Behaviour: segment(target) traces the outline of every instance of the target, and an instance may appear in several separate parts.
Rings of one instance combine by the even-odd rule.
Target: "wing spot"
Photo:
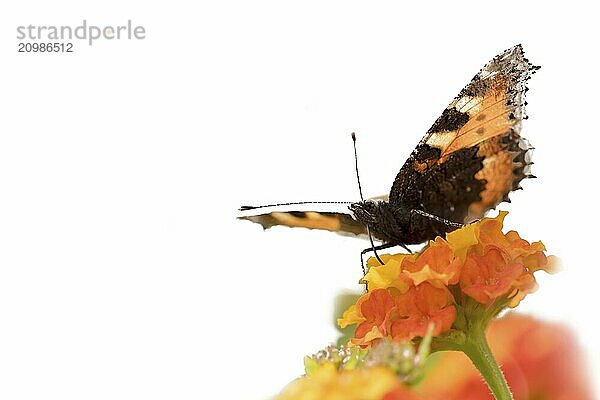
[[[482,135],[484,134],[485,130],[483,127],[481,127],[477,129],[476,132],[477,134]]]
[[[486,114],[480,114],[476,117],[476,121],[482,121],[486,118]]]

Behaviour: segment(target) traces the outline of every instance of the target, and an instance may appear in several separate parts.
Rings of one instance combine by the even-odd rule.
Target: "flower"
[[[395,305],[395,300],[390,291],[383,289],[378,289],[369,293],[369,295],[362,298],[358,309],[361,311],[357,314],[362,316],[363,321],[357,326],[355,334],[358,343],[365,342],[369,342],[389,335],[392,321],[395,319],[397,312]]]
[[[511,231],[506,234],[502,233],[504,219],[508,213],[501,210],[496,218],[485,218],[447,235],[448,242],[463,261],[460,279],[460,287],[463,292],[478,302],[487,306],[502,298],[510,298],[509,306],[515,308],[527,294],[536,290],[537,286],[533,273],[541,269],[547,272],[555,272],[558,263],[555,257],[544,255],[545,247],[541,242],[530,243],[520,237],[516,231]]]
[[[422,398],[409,386],[422,378],[424,362],[429,351],[429,341],[432,332],[428,331],[426,335],[426,339],[417,349],[413,344],[384,341],[371,348],[363,350],[357,347],[339,346],[329,346],[310,357],[305,358],[306,375],[298,379],[287,386],[277,399],[282,400],[341,400],[345,399],[354,400],[416,400]]]
[[[494,400],[493,396],[473,365],[465,355],[458,352],[440,352],[429,358],[424,367],[411,345],[406,343],[382,342],[372,348],[363,350],[357,347],[330,347],[306,359],[311,360],[306,375],[292,382],[282,391],[276,400],[359,400],[465,400]],[[528,316],[510,313],[505,316],[491,322],[487,334],[493,352],[502,365],[506,377],[516,399],[558,400],[567,399],[590,400],[594,398],[591,385],[585,374],[586,368],[582,351],[576,343],[573,333],[560,324],[541,321]],[[424,372],[417,380],[406,381],[405,377],[410,375],[415,367]],[[408,375],[400,374],[393,366],[409,364]]]
[[[435,286],[440,287],[446,286],[457,283],[459,279],[461,260],[454,252],[450,244],[440,237],[438,237],[434,240],[429,242],[428,247],[417,257],[415,261],[408,259],[403,264],[403,273],[410,278],[415,286],[423,282],[427,281]]]
[[[481,256],[475,252],[471,254],[465,261],[463,265],[460,279],[460,283],[462,291],[473,298],[480,303],[488,305],[498,298],[508,293],[515,284],[518,278],[524,274],[525,268],[523,264],[513,261],[499,247],[492,245],[487,245]]]
[[[366,346],[378,342],[383,338],[388,337],[400,342],[407,341],[417,336],[423,337],[427,331],[429,324],[433,322],[433,334],[437,335],[449,329],[456,316],[456,309],[453,304],[453,298],[447,288],[438,288],[426,282],[416,286],[412,286],[404,294],[394,288],[376,289],[361,297],[355,305],[349,308],[338,322],[343,329],[350,324],[357,324],[354,338],[350,340],[353,345]]]
[[[456,317],[457,313],[452,296],[446,287],[438,288],[427,282],[425,282],[419,285],[411,287],[405,294],[396,297],[397,317],[391,325],[390,330],[392,339],[396,341],[408,341],[415,337],[423,337],[427,331],[428,325],[433,324],[433,335],[437,336],[450,329]]]
[[[571,350],[560,337],[560,328],[538,329],[536,324],[522,319],[513,324],[514,316],[495,323],[495,318],[505,307],[516,307],[526,295],[536,290],[537,284],[534,273],[540,270],[555,272],[557,263],[555,257],[546,255],[543,243],[526,241],[516,231],[502,232],[506,212],[501,212],[494,218],[485,218],[431,241],[417,254],[385,254],[367,261],[368,270],[361,282],[366,283],[368,291],[357,299],[343,314],[337,324],[342,328],[355,325],[353,336],[341,347],[331,346],[311,357],[305,357],[306,375],[291,383],[278,399],[332,399],[398,400],[403,399],[471,399],[512,398],[511,388],[519,398],[529,399],[590,398],[585,382],[563,364],[572,361],[565,353]],[[417,386],[426,370],[423,363],[430,351],[459,350],[443,355],[443,371],[439,377]],[[499,326],[497,337],[491,329],[493,353],[486,336],[487,326]],[[473,368],[479,369],[487,387],[485,387]],[[495,355],[500,359],[503,368],[497,363]],[[472,364],[463,365],[469,358]],[[419,342],[418,352],[413,347]]]
[[[368,288],[394,288],[401,292],[406,292],[412,283],[410,277],[402,273],[402,267],[405,262],[415,259],[415,255],[403,254],[390,255],[384,253],[381,257],[384,262],[383,266],[379,263],[376,258],[369,258],[367,262],[368,271],[361,281],[367,284]]]
[[[522,238],[514,231],[503,233],[503,223],[507,212],[500,212],[496,218],[485,218],[431,241],[421,252],[414,254],[381,255],[383,266],[374,257],[367,260],[368,271],[361,281],[367,284],[368,291],[337,320],[342,328],[353,324],[357,325],[351,344],[366,347],[387,338],[397,341],[404,341],[423,336],[429,323],[434,323],[434,336],[440,336],[454,329],[459,331],[472,324],[464,323],[474,318],[482,318],[488,321],[496,315],[506,306],[515,307],[528,294],[536,290],[537,284],[533,273],[539,270],[554,272],[557,263],[554,257],[545,255],[545,246],[540,242],[531,243]]]
[[[289,384],[276,399],[279,400],[414,400],[419,399],[418,395],[402,384],[401,380],[388,368],[380,366],[371,368],[344,370],[338,370],[334,364],[330,362],[324,364],[311,375],[302,377]]]

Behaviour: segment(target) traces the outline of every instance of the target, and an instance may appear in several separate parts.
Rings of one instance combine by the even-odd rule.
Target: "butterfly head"
[[[372,234],[378,239],[387,242],[394,242],[399,240],[402,236],[405,230],[406,225],[409,221],[404,221],[404,215],[399,208],[392,205],[386,201],[367,200],[351,204],[349,208],[356,220],[365,226],[369,227]]]
[[[362,223],[367,226],[372,226],[377,219],[377,215],[378,203],[372,200],[368,200],[350,204],[349,208],[356,220]]]

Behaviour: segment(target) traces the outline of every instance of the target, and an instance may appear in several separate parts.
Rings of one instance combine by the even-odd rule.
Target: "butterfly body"
[[[501,53],[483,67],[447,107],[427,132],[398,172],[389,194],[377,200],[368,200],[350,204],[348,211],[323,213],[313,211],[297,213],[289,212],[276,212],[242,217],[262,224],[266,228],[275,225],[297,226],[358,234],[369,233],[385,245],[404,245],[421,243],[453,230],[475,219],[481,218],[487,211],[503,201],[509,201],[507,194],[520,188],[520,182],[529,176],[530,148],[527,141],[520,136],[521,123],[525,118],[525,103],[526,82],[537,69],[524,56],[521,45],[517,45]]]
[[[362,225],[369,228],[369,231],[374,238],[384,243],[399,245],[419,244],[457,228],[462,224],[429,217],[428,213],[419,210],[396,205],[385,201],[374,201],[368,200],[363,202],[354,203],[350,205],[349,209],[356,221]]]

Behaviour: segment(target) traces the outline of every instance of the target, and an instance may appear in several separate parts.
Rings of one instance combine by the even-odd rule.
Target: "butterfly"
[[[429,129],[399,171],[387,196],[350,203],[346,211],[338,212],[300,211],[280,211],[262,212],[264,207],[243,206],[240,211],[250,211],[249,215],[239,217],[261,224],[266,229],[275,225],[325,230],[359,235],[368,234],[383,243],[372,250],[423,243],[480,218],[503,201],[510,202],[509,193],[521,188],[520,183],[524,178],[533,178],[529,171],[531,163],[531,146],[520,134],[522,121],[526,119],[525,104],[526,83],[539,67],[529,63],[520,44],[501,53],[488,62],[458,94]]]

